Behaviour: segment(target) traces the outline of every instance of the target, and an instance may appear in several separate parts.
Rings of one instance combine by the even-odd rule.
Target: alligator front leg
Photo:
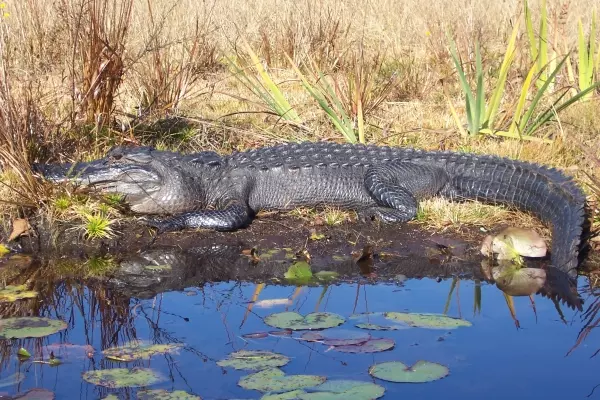
[[[162,219],[152,219],[146,218],[144,222],[147,225],[156,228],[158,233],[188,229],[204,228],[222,231],[229,231],[241,228],[250,222],[250,216],[248,207],[238,201],[229,203],[225,208],[218,210],[206,210],[189,212],[174,216]]]
[[[366,209],[359,212],[360,217],[376,217],[385,222],[406,222],[415,218],[418,210],[418,200],[438,194],[449,182],[449,178],[444,169],[436,167],[398,161],[398,162],[373,166],[368,169],[365,175],[364,183],[367,190],[379,206]]]

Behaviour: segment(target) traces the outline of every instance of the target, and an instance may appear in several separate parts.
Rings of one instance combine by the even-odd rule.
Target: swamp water
[[[511,288],[495,284],[477,254],[456,246],[445,247],[420,238],[379,241],[373,258],[358,241],[349,244],[313,237],[302,253],[282,242],[267,248],[263,240],[255,251],[245,244],[204,244],[194,247],[156,245],[130,254],[105,254],[101,256],[33,256],[22,254],[1,258],[0,267],[4,284],[34,291],[32,297],[13,301],[7,296],[2,299],[0,327],[0,399],[371,399],[483,399],[600,398],[597,350],[600,344],[594,328],[600,321],[600,289],[591,288],[586,277],[570,282],[562,274],[549,270],[540,290],[530,295],[510,296]],[[6,330],[9,323],[32,327],[48,325],[46,320],[12,320],[17,317],[44,317],[58,322],[57,332]],[[98,375],[111,369],[117,369],[112,375]],[[397,367],[386,375],[384,367]]]

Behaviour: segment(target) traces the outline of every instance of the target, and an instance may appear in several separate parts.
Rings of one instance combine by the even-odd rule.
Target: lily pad
[[[179,390],[171,392],[163,389],[156,389],[154,390],[144,390],[138,391],[137,396],[137,400],[201,400],[202,398],[198,396],[190,394],[184,391]]]
[[[292,281],[296,281],[305,282],[310,281],[313,275],[310,265],[305,261],[299,261],[292,264],[289,268],[284,275],[285,278]]]
[[[28,290],[26,285],[8,285],[1,289],[0,290],[0,302],[14,302],[18,300],[29,298],[33,298],[37,296],[39,292]]]
[[[298,398],[304,400],[373,400],[382,397],[386,390],[381,386],[370,382],[349,380],[329,380],[320,385],[310,389],[308,393],[299,394]]]
[[[385,312],[385,318],[404,323],[411,327],[434,329],[455,329],[459,327],[467,327],[472,325],[470,322],[462,319],[446,316],[442,314],[418,313]]]
[[[373,338],[361,344],[353,345],[334,346],[333,349],[337,351],[348,353],[370,353],[381,352],[386,351],[392,349],[395,345],[394,340],[389,338]]]
[[[161,354],[170,353],[175,351],[182,347],[182,345],[173,343],[171,344],[153,344],[155,345],[146,344],[142,342],[135,341],[130,343],[129,343],[122,346],[110,348],[103,351],[104,356],[109,359],[118,361],[127,362],[142,359],[147,359],[156,354]]]
[[[18,355],[19,359],[27,359],[31,357],[31,353],[26,349],[22,347],[17,351],[17,357]]]
[[[332,346],[353,345],[364,343],[368,341],[371,337],[370,333],[341,329],[335,329],[319,332],[306,332],[301,336],[303,340],[321,342],[326,345]]]
[[[166,381],[166,378],[156,371],[146,368],[135,368],[131,369],[123,368],[115,368],[113,369],[108,369],[85,372],[82,377],[86,381],[93,384],[110,388],[136,387],[147,386],[161,382]]]
[[[387,331],[403,329],[409,329],[406,325],[395,322],[389,319],[385,318],[385,313],[381,312],[369,312],[365,313],[354,314],[349,317],[349,319],[363,321],[354,325],[358,328],[369,330]]]
[[[280,367],[286,365],[290,360],[289,358],[281,354],[265,351],[250,351],[242,350],[230,354],[228,358],[217,362],[217,365],[224,367],[231,367],[240,370],[257,370],[255,371],[276,367]]]
[[[337,314],[325,312],[321,312],[311,313],[303,316],[295,312],[282,312],[269,315],[263,320],[266,324],[280,329],[303,330],[325,329],[335,327],[345,322],[345,319],[341,316]]]
[[[14,318],[0,319],[0,339],[30,338],[31,337],[42,337],[50,335],[65,329],[67,328],[67,324],[63,321],[59,320],[40,317],[18,317]]]
[[[270,368],[241,378],[237,384],[243,388],[250,390],[257,390],[263,392],[286,392],[315,386],[321,384],[326,381],[326,377],[313,375],[287,375],[278,368]]]
[[[391,382],[402,383],[422,383],[429,382],[444,378],[449,374],[449,370],[446,366],[436,363],[420,360],[410,367],[400,362],[396,361],[386,362],[374,365],[369,368],[369,374],[376,378]]]
[[[302,390],[293,390],[295,391],[291,391],[277,394],[268,394],[264,395],[259,399],[262,400],[295,400],[299,399],[301,394],[305,394],[306,392]]]
[[[368,330],[378,330],[383,331],[398,330],[399,328],[393,325],[384,325],[369,323],[361,323],[354,325],[358,328]]]

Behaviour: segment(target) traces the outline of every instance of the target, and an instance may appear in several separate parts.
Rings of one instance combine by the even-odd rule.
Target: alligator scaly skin
[[[162,232],[190,228],[207,228],[221,230],[234,230],[248,225],[256,212],[263,210],[288,210],[298,206],[317,206],[328,205],[357,210],[362,217],[376,217],[388,222],[403,222],[415,218],[419,200],[438,195],[458,200],[475,199],[494,204],[507,204],[532,213],[551,226],[553,235],[552,265],[573,275],[576,271],[585,215],[585,196],[570,178],[555,168],[493,156],[455,152],[429,151],[406,148],[365,145],[306,142],[265,147],[220,157],[214,153],[203,153],[195,157],[155,151],[156,158],[164,157],[168,166],[163,173],[163,184],[169,187],[153,200],[161,204],[162,213],[175,214],[164,219],[151,219],[147,222]],[[136,212],[156,213],[149,208],[137,207]]]

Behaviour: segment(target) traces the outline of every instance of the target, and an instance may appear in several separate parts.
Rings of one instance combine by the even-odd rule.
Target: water
[[[57,399],[100,399],[111,393],[122,399],[136,399],[136,388],[109,389],[86,382],[81,377],[87,371],[121,367],[143,366],[161,372],[168,380],[149,387],[153,389],[181,390],[209,399],[259,399],[262,393],[237,387],[238,380],[251,372],[218,367],[217,361],[237,350],[266,350],[284,354],[293,359],[282,368],[286,374],[317,374],[332,379],[350,379],[374,382],[386,388],[384,399],[414,398],[431,399],[445,398],[482,399],[600,398],[600,388],[593,391],[600,381],[596,351],[600,349],[600,341],[593,327],[600,317],[595,314],[600,308],[600,290],[590,288],[586,278],[579,277],[576,289],[584,302],[580,310],[541,295],[512,297],[514,316],[503,292],[474,273],[464,273],[477,266],[458,260],[443,267],[445,277],[428,276],[410,277],[410,272],[421,262],[424,276],[432,272],[426,268],[440,268],[439,259],[409,257],[391,261],[377,260],[371,266],[378,277],[361,272],[343,273],[344,279],[334,284],[291,285],[279,275],[289,267],[290,257],[267,262],[264,267],[250,265],[246,256],[220,257],[214,254],[206,258],[194,253],[193,260],[177,265],[184,257],[179,253],[170,254],[165,251],[164,258],[146,264],[163,267],[168,259],[171,270],[152,269],[152,278],[142,282],[139,275],[131,279],[135,265],[109,259],[123,270],[107,281],[73,276],[69,265],[86,265],[87,271],[107,266],[99,261],[57,259],[22,263],[17,281],[29,279],[40,293],[38,299],[2,304],[2,317],[36,315],[62,319],[68,323],[68,329],[44,338],[0,341],[2,354],[0,381],[18,372],[25,374],[24,381],[0,387],[8,396],[34,388],[44,388],[54,392]],[[368,354],[347,354],[332,350],[321,344],[296,340],[292,337],[242,338],[244,334],[275,330],[263,322],[264,317],[280,311],[295,311],[304,315],[315,311],[336,313],[346,317],[354,313],[385,311],[440,313],[470,321],[472,326],[449,330],[413,328],[370,333],[374,336],[394,339],[395,347],[390,351]],[[411,364],[421,359],[446,365],[451,373],[441,380],[420,384],[393,383],[371,378],[367,369],[373,364],[393,360]],[[149,359],[127,363],[111,361],[102,356],[101,350],[128,342],[134,338],[154,343],[184,343],[179,353],[155,355]],[[49,358],[45,346],[64,343],[93,346],[94,352],[91,357],[68,346],[54,352],[64,362],[57,367],[30,361]],[[292,298],[291,304],[260,308],[253,300]],[[25,347],[34,357],[22,363],[16,358],[19,347]],[[337,264],[338,271],[356,264],[352,259]],[[340,328],[355,329],[351,321],[347,321]],[[256,278],[252,275],[277,277],[273,279]],[[223,273],[224,279],[218,279],[218,268]],[[35,275],[42,267],[46,273]]]

